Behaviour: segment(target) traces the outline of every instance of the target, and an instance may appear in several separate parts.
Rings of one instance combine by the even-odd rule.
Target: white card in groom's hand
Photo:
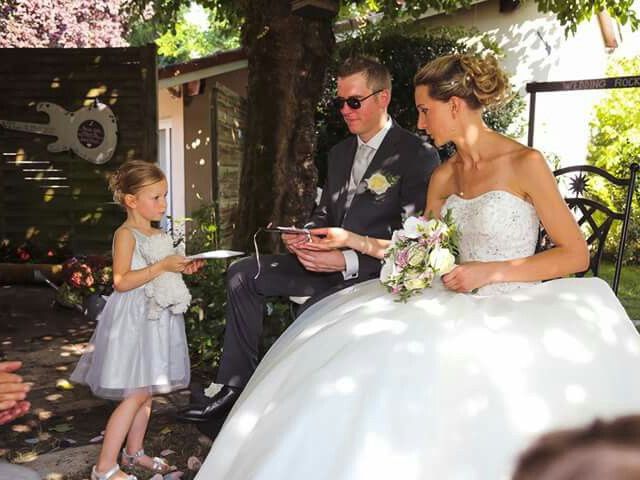
[[[205,259],[222,259],[245,255],[244,252],[228,250],[212,250],[214,251],[209,251],[187,256],[188,260]]]

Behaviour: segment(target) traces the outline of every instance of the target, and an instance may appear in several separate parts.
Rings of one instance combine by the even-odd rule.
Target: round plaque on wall
[[[105,138],[105,133],[104,129],[100,123],[94,120],[86,120],[79,125],[77,132],[78,141],[85,147],[91,149],[96,148],[102,144]]]

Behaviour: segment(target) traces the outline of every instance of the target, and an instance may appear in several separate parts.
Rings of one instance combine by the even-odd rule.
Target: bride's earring
[[[457,105],[453,99],[453,98],[449,100],[450,102],[450,111],[452,120],[452,124],[450,128],[450,134],[452,135],[456,135],[457,133],[457,127],[455,123],[458,111]]]

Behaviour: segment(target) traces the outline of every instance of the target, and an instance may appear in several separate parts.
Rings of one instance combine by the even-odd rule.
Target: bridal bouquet
[[[448,210],[443,219],[427,219],[420,217],[410,217],[406,219],[401,230],[394,231],[390,245],[385,253],[380,279],[390,292],[397,295],[399,301],[406,302],[408,298],[425,288],[430,287],[436,276],[445,274],[452,270],[455,264],[455,258],[458,252],[458,232]]]

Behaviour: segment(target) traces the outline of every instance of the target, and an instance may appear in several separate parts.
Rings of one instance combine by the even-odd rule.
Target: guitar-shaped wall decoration
[[[40,124],[7,120],[0,120],[0,126],[13,130],[57,137],[56,141],[47,146],[48,151],[56,153],[70,150],[83,159],[95,164],[104,164],[112,158],[117,144],[117,124],[116,117],[108,106],[96,100],[91,106],[84,106],[74,112],[69,112],[55,103],[41,102],[36,105],[37,111],[46,113],[49,117],[49,124]]]

